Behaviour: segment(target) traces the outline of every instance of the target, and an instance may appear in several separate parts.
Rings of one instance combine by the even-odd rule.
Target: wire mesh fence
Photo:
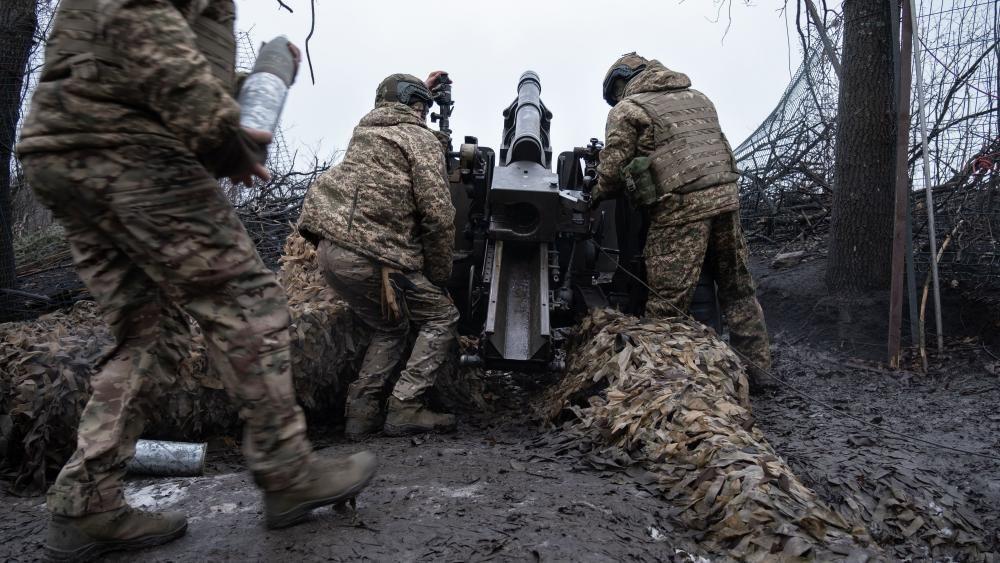
[[[929,142],[930,182],[935,193],[935,209],[941,241],[949,240],[940,260],[942,277],[952,286],[971,290],[1000,289],[1000,185],[1000,109],[997,98],[1000,87],[1000,24],[998,20],[1000,5],[993,0],[924,0],[918,3],[918,32],[920,40],[914,52],[923,69]],[[742,174],[741,199],[744,225],[750,245],[783,248],[812,243],[822,253],[820,237],[828,230],[833,191],[836,187],[833,168],[839,81],[817,31],[811,27],[803,38],[804,58],[772,113],[735,151]],[[927,239],[922,156],[918,125],[918,99],[914,93],[911,105],[911,131],[908,161],[912,183],[911,204],[918,271],[926,273],[931,253]],[[824,27],[834,46],[840,45],[843,30],[841,18],[834,18]]]
[[[825,231],[829,223],[838,89],[838,83],[830,61],[820,45],[821,39],[816,37],[807,45],[803,61],[793,76],[777,105],[756,131],[734,150],[741,173],[741,209],[748,242],[773,245],[790,243]],[[828,28],[828,33],[839,42],[841,23],[838,18]]]
[[[951,287],[973,292],[985,289],[1000,289],[1000,130],[1000,106],[997,101],[1000,88],[1000,7],[994,0],[925,0],[922,4],[920,59],[924,70],[927,96],[928,146],[931,185],[934,192],[942,281]],[[914,233],[918,250],[916,262],[919,271],[926,273],[930,265],[931,250],[928,241],[924,192],[914,193]],[[911,174],[918,189],[924,186],[919,138],[914,130],[909,158]]]

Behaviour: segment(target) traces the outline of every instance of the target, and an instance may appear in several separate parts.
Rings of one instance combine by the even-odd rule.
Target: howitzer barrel
[[[515,132],[510,151],[508,162],[525,161],[537,162],[544,165],[544,152],[541,132],[542,128],[541,86],[539,76],[534,71],[527,71],[519,78],[517,107],[515,115]]]

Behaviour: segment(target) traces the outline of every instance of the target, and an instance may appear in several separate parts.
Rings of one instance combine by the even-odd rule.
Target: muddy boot
[[[388,411],[384,428],[385,433],[390,436],[400,436],[430,432],[446,432],[455,430],[456,424],[454,415],[434,412],[417,399],[402,401],[394,397],[390,397],[388,405]]]
[[[365,451],[344,458],[316,458],[310,463],[309,474],[303,482],[290,488],[265,493],[265,513],[267,527],[273,529],[288,527],[304,519],[311,510],[354,498],[371,480],[375,474],[377,464],[376,457],[373,453]]]
[[[186,516],[177,512],[150,512],[137,510],[127,506],[115,510],[78,517],[53,515],[49,523],[46,556],[53,561],[90,561],[108,552],[124,550],[135,550],[160,545],[181,537],[187,529]]]
[[[381,430],[383,421],[378,401],[356,399],[349,401],[346,409],[345,436],[351,441],[359,441]]]

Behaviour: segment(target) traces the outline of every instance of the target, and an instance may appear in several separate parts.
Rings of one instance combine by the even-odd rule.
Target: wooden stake
[[[899,56],[897,60],[897,104],[896,165],[896,182],[891,266],[891,282],[888,343],[889,366],[895,369],[899,369],[901,341],[901,329],[903,297],[905,247],[907,207],[909,203],[910,186],[907,159],[909,140],[911,80],[912,76],[912,21],[909,1],[902,0],[902,28],[899,44]]]

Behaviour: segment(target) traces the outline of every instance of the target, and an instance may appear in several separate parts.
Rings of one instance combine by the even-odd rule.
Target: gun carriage
[[[554,167],[549,136],[552,114],[541,100],[541,82],[537,74],[528,70],[518,80],[517,97],[503,112],[503,133],[499,156],[493,149],[479,145],[476,137],[467,135],[457,151],[448,150],[446,159],[452,198],[457,213],[453,271],[448,288],[461,313],[460,331],[477,344],[462,355],[462,364],[504,369],[561,371],[564,367],[562,347],[569,328],[591,308],[614,307],[633,314],[642,314],[646,298],[641,254],[645,241],[646,211],[632,208],[624,200],[606,201],[591,210],[590,197],[602,144],[593,138],[588,145],[558,154]],[[718,325],[718,315],[712,283],[703,278],[692,310],[702,321]],[[435,91],[439,111],[431,116],[450,139],[450,117],[453,106],[450,81],[446,78]]]

